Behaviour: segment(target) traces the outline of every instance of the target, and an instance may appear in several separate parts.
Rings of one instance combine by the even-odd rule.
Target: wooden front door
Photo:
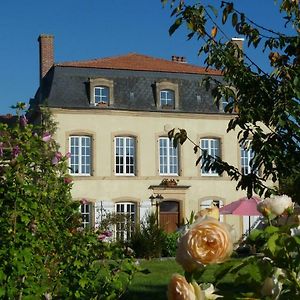
[[[164,201],[160,203],[160,225],[164,230],[165,231],[169,233],[176,231],[179,225],[180,216],[179,215],[179,202],[175,201]]]

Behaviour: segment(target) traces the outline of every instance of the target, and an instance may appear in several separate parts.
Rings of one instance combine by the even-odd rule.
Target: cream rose
[[[213,263],[221,263],[231,256],[233,248],[233,239],[229,225],[219,222],[215,218],[205,217],[197,220],[191,227],[185,235],[183,235],[179,241],[176,256],[176,260],[184,269],[186,271],[190,272],[201,266]]]
[[[169,282],[167,296],[168,294],[168,300],[204,300],[205,298],[204,292],[202,291],[200,287],[196,282],[190,283],[186,281],[185,277],[178,274],[174,274]]]
[[[293,203],[291,199],[291,198],[286,195],[282,195],[280,196],[274,196],[270,198],[267,198],[262,201],[258,203],[257,208],[263,215],[268,216],[271,214],[278,216],[282,215],[288,208],[292,208],[293,207]]]

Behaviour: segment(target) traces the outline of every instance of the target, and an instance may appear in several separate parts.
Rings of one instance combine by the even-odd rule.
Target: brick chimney
[[[243,50],[243,46],[244,38],[243,38],[234,37],[230,40],[237,45],[241,50]]]
[[[54,63],[54,46],[53,48],[54,37],[53,35],[41,34],[38,39],[39,44],[39,48],[40,68],[40,81],[44,77],[53,65]]]

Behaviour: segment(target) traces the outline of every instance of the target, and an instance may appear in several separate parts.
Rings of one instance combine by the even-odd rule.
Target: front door
[[[179,202],[175,201],[164,201],[160,203],[160,226],[168,233],[174,232],[178,228],[180,219],[179,212]]]

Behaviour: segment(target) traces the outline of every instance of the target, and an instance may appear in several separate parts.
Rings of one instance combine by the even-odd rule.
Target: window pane
[[[69,162],[71,170],[70,173],[73,174],[86,175],[90,175],[91,165],[91,138],[86,136],[72,136],[69,140],[70,146],[69,150],[71,154],[71,156]]]

